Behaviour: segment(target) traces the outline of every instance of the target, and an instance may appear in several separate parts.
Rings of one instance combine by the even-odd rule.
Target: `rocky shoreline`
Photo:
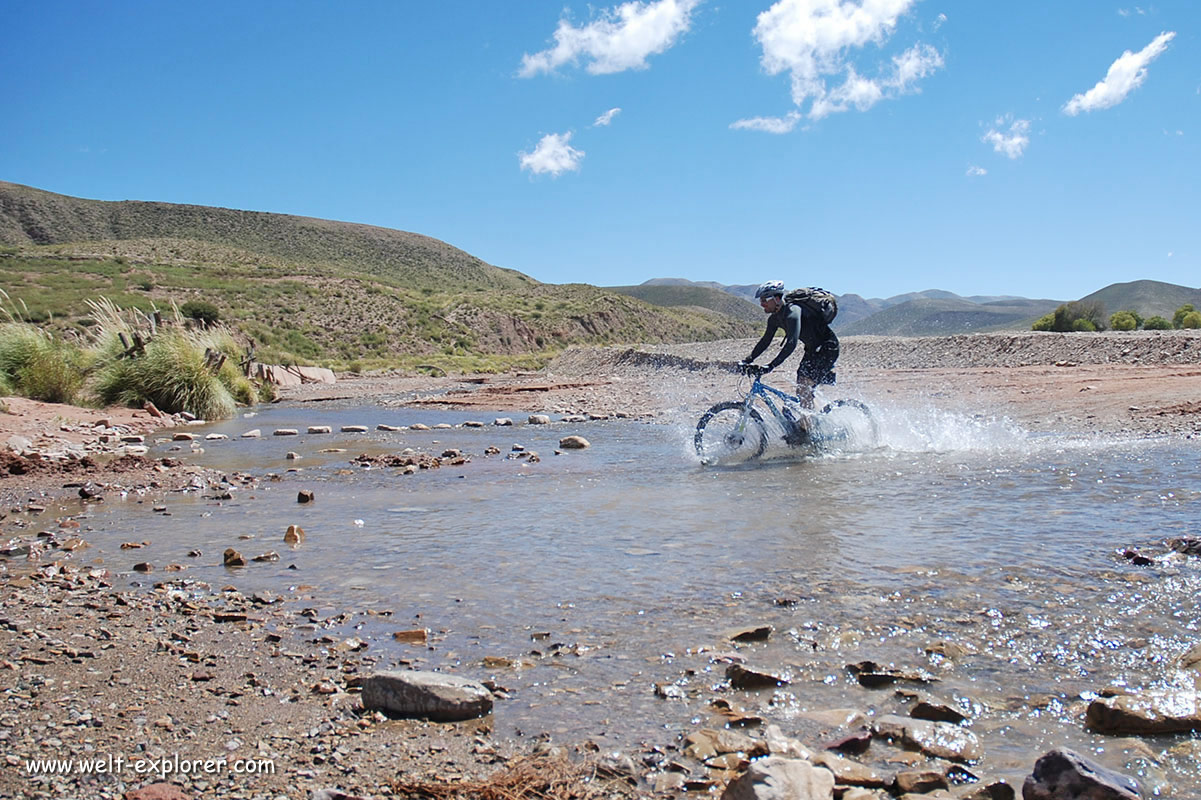
[[[16,798],[232,798],[469,796],[683,796],[724,790],[730,798],[761,797],[764,785],[793,786],[797,797],[850,800],[911,797],[993,799],[1022,795],[1022,786],[974,767],[982,755],[962,712],[928,691],[928,678],[968,656],[952,641],[931,642],[925,664],[833,663],[811,669],[845,668],[862,687],[895,687],[893,714],[835,708],[804,726],[809,736],[790,736],[738,702],[742,692],[791,680],[754,666],[755,644],[781,633],[766,625],[730,632],[728,642],[693,657],[723,676],[704,698],[706,721],[633,752],[610,753],[589,742],[510,741],[494,738],[488,717],[452,722],[395,719],[363,703],[362,686],[380,663],[354,631],[354,615],[329,609],[303,585],[286,597],[194,582],[168,567],[131,590],[118,588],[108,568],[86,557],[90,508],[119,493],[140,497],[150,512],[176,493],[253,492],[264,476],[215,474],[186,464],[187,453],[204,443],[180,440],[179,458],[151,459],[129,448],[164,424],[183,429],[189,420],[106,416],[72,419],[41,418],[42,440],[17,431],[30,445],[7,455],[0,483],[9,553],[0,563],[5,593],[0,608],[0,674],[9,675],[0,720],[7,762],[0,772],[0,794]],[[1000,334],[915,340],[847,337],[838,388],[887,402],[943,402],[979,413],[1004,413],[1033,427],[1183,437],[1201,434],[1201,336],[1185,332],[1129,334]],[[299,403],[375,396],[389,402],[606,417],[655,418],[712,401],[733,389],[736,379],[718,364],[744,357],[751,341],[659,347],[568,350],[543,373],[458,379],[370,376],[293,389],[283,399]],[[1077,711],[1097,730],[1120,738],[1201,729],[1197,708],[1201,656],[1195,650],[1165,668],[1164,681],[1177,689],[1152,695],[1102,685]],[[1030,798],[1136,798],[1125,777],[1059,751],[1029,754]],[[1187,539],[1123,554],[1126,563],[1192,569],[1201,544]],[[146,768],[32,775],[33,761],[54,758],[141,761]],[[652,690],[666,702],[698,697],[690,681],[662,680]],[[184,773],[180,759],[225,764]],[[1140,753],[1138,740],[1115,739],[1115,748]],[[1174,758],[1197,759],[1194,738]],[[1070,775],[1084,776],[1076,789],[1061,788]],[[483,689],[503,699],[503,685]]]

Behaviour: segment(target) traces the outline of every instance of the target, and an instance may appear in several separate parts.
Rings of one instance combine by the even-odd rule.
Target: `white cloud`
[[[646,57],[664,52],[675,44],[676,40],[690,28],[692,12],[702,0],[654,0],[650,3],[633,0],[608,11],[602,11],[600,17],[578,29],[565,19],[561,19],[554,34],[554,46],[537,54],[523,54],[519,77],[530,77],[544,72],[549,73],[561,66],[578,62],[582,57],[590,60],[586,69],[593,74],[606,74],[647,67]]]
[[[801,115],[795,111],[789,113],[783,117],[757,117],[742,119],[730,124],[730,129],[751,130],[777,134],[783,134],[791,132],[799,122]]]
[[[934,22],[933,27],[934,31],[938,31],[941,27],[941,26],[947,22],[947,15],[944,13],[939,13]]]
[[[1030,121],[1021,119],[1014,120],[1007,116],[996,120],[992,128],[982,137],[982,141],[992,145],[995,151],[1004,155],[1011,159],[1016,159],[1020,157],[1029,143]],[[1008,122],[1008,131],[1001,131]]]
[[[966,175],[970,177],[978,177],[987,175],[987,169],[973,165],[968,168]]]
[[[942,55],[931,45],[916,44],[892,59],[891,65],[882,65],[877,76],[864,75],[851,60],[852,52],[870,44],[883,45],[895,31],[899,17],[911,8],[917,0],[780,0],[759,15],[753,33],[763,48],[762,66],[770,74],[789,73],[791,88],[791,99],[798,108],[810,101],[809,115],[815,118],[850,109],[867,110],[879,101],[917,90],[916,83],[944,65]]]
[[[1126,51],[1110,66],[1104,79],[1087,92],[1075,95],[1063,108],[1064,113],[1074,116],[1083,111],[1088,112],[1110,108],[1122,102],[1128,94],[1142,84],[1146,78],[1148,64],[1166,50],[1168,43],[1176,36],[1175,32],[1163,32],[1146,47],[1137,53]]]
[[[620,107],[615,107],[605,112],[596,119],[593,124],[594,127],[601,127],[610,125],[612,121],[622,110]]]
[[[532,152],[519,153],[520,167],[524,170],[529,170],[534,174],[548,173],[555,177],[566,171],[578,171],[586,153],[570,146],[571,132],[560,134],[548,134],[544,135]]]

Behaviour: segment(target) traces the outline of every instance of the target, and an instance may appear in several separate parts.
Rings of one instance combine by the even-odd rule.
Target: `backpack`
[[[834,320],[837,314],[837,302],[834,294],[826,290],[815,287],[808,287],[791,290],[785,294],[784,299],[786,303],[802,305],[806,310],[813,312],[828,325]]]

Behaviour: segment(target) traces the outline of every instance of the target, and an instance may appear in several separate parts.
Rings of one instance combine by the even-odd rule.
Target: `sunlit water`
[[[494,721],[498,735],[549,733],[562,742],[594,741],[634,751],[640,742],[664,745],[711,719],[708,703],[718,695],[818,744],[830,732],[805,718],[805,712],[848,707],[868,713],[906,713],[894,688],[862,689],[844,666],[865,659],[933,670],[943,680],[919,690],[969,711],[987,756],[975,771],[1020,782],[1037,756],[1053,746],[1071,746],[1186,797],[1201,787],[1185,736],[1150,739],[1154,759],[1082,729],[1084,700],[1107,685],[1153,686],[1177,680],[1169,661],[1198,642],[1196,594],[1201,590],[1199,559],[1167,558],[1135,567],[1119,552],[1130,545],[1161,554],[1166,538],[1197,533],[1201,453],[1194,442],[1034,437],[1006,421],[911,409],[880,409],[881,441],[870,450],[799,459],[774,446],[760,463],[722,468],[701,467],[691,449],[693,416],[673,424],[608,421],[530,426],[516,413],[517,426],[377,433],[376,424],[491,422],[498,414],[327,405],[265,407],[254,417],[196,429],[235,437],[209,443],[193,461],[230,472],[280,476],[219,502],[196,494],[130,498],[92,511],[93,549],[111,568],[140,561],[187,563],[186,578],[294,597],[292,608],[317,607],[320,620],[346,611],[355,616],[336,632],[366,638],[379,668],[402,664],[497,680],[511,695],[498,703]],[[751,622],[775,626],[770,642],[737,648],[752,666],[782,671],[794,681],[777,692],[732,692],[722,682],[725,666],[713,656],[736,649],[723,634]],[[354,455],[396,453],[406,447],[435,452],[459,447],[472,462],[411,475],[351,465]],[[248,556],[277,550],[282,560],[231,570],[220,567],[221,553],[232,545]],[[273,429],[366,424],[372,433],[271,437]],[[925,652],[938,640],[962,644],[970,653],[951,666]],[[428,648],[394,642],[390,634],[414,626],[432,630]],[[560,437],[575,433],[592,441],[590,449],[554,454]],[[281,541],[288,524],[302,525],[308,540],[293,550]],[[662,700],[652,691],[656,683],[677,683],[687,700]],[[515,444],[540,454],[540,462],[509,457]],[[130,540],[151,542],[133,558],[118,545]],[[483,666],[487,656],[514,659],[520,668]],[[297,504],[299,489],[314,489],[316,502]],[[264,431],[259,441],[236,438],[251,427]],[[171,514],[150,513],[162,501]]]

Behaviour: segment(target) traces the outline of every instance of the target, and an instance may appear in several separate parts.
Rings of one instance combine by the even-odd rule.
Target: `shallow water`
[[[1166,538],[1197,533],[1201,451],[1192,440],[1139,441],[1028,434],[1006,420],[965,417],[929,409],[887,409],[880,413],[881,441],[872,449],[798,460],[773,447],[762,462],[725,468],[701,467],[691,451],[692,417],[673,424],[609,421],[384,433],[373,427],[526,416],[337,405],[265,407],[254,417],[196,429],[235,437],[206,443],[196,462],[230,472],[280,475],[222,501],[192,495],[130,497],[91,512],[93,550],[113,569],[138,561],[187,563],[186,578],[297,597],[293,608],[316,607],[322,616],[356,614],[341,632],[366,638],[380,668],[402,663],[495,680],[512,694],[494,713],[498,735],[549,733],[565,743],[588,739],[633,751],[639,742],[663,745],[709,720],[708,702],[719,695],[817,744],[831,733],[804,714],[834,708],[905,714],[894,687],[868,691],[844,667],[864,659],[934,670],[943,680],[920,690],[969,711],[987,755],[974,771],[1019,782],[1039,755],[1054,746],[1073,746],[1179,797],[1201,790],[1185,736],[1147,740],[1156,758],[1082,730],[1083,700],[1108,685],[1151,686],[1174,680],[1169,660],[1198,642],[1199,559],[1168,559],[1137,568],[1119,555],[1129,545],[1152,550]],[[793,684],[775,692],[729,692],[716,654],[735,650],[723,633],[751,622],[772,624],[770,642],[738,647],[751,666],[788,673]],[[472,463],[404,476],[394,469],[366,469],[349,463],[354,455],[396,453],[406,446],[432,452],[459,447]],[[248,556],[273,549],[282,560],[229,571],[220,565],[222,551],[232,545]],[[367,424],[370,433],[271,437],[275,428]],[[941,639],[972,650],[952,666],[924,652]],[[429,648],[396,643],[392,631],[430,627]],[[585,435],[593,447],[554,455],[560,436]],[[308,540],[294,550],[281,541],[288,524],[302,525]],[[656,683],[676,683],[688,699],[665,701],[652,691]],[[540,463],[508,457],[514,444],[540,453]],[[521,667],[484,668],[485,656],[513,658]],[[133,557],[118,546],[130,540],[151,542]],[[317,502],[298,505],[299,489],[314,489]],[[263,440],[236,438],[251,427],[263,430]],[[163,501],[170,515],[149,512]]]

